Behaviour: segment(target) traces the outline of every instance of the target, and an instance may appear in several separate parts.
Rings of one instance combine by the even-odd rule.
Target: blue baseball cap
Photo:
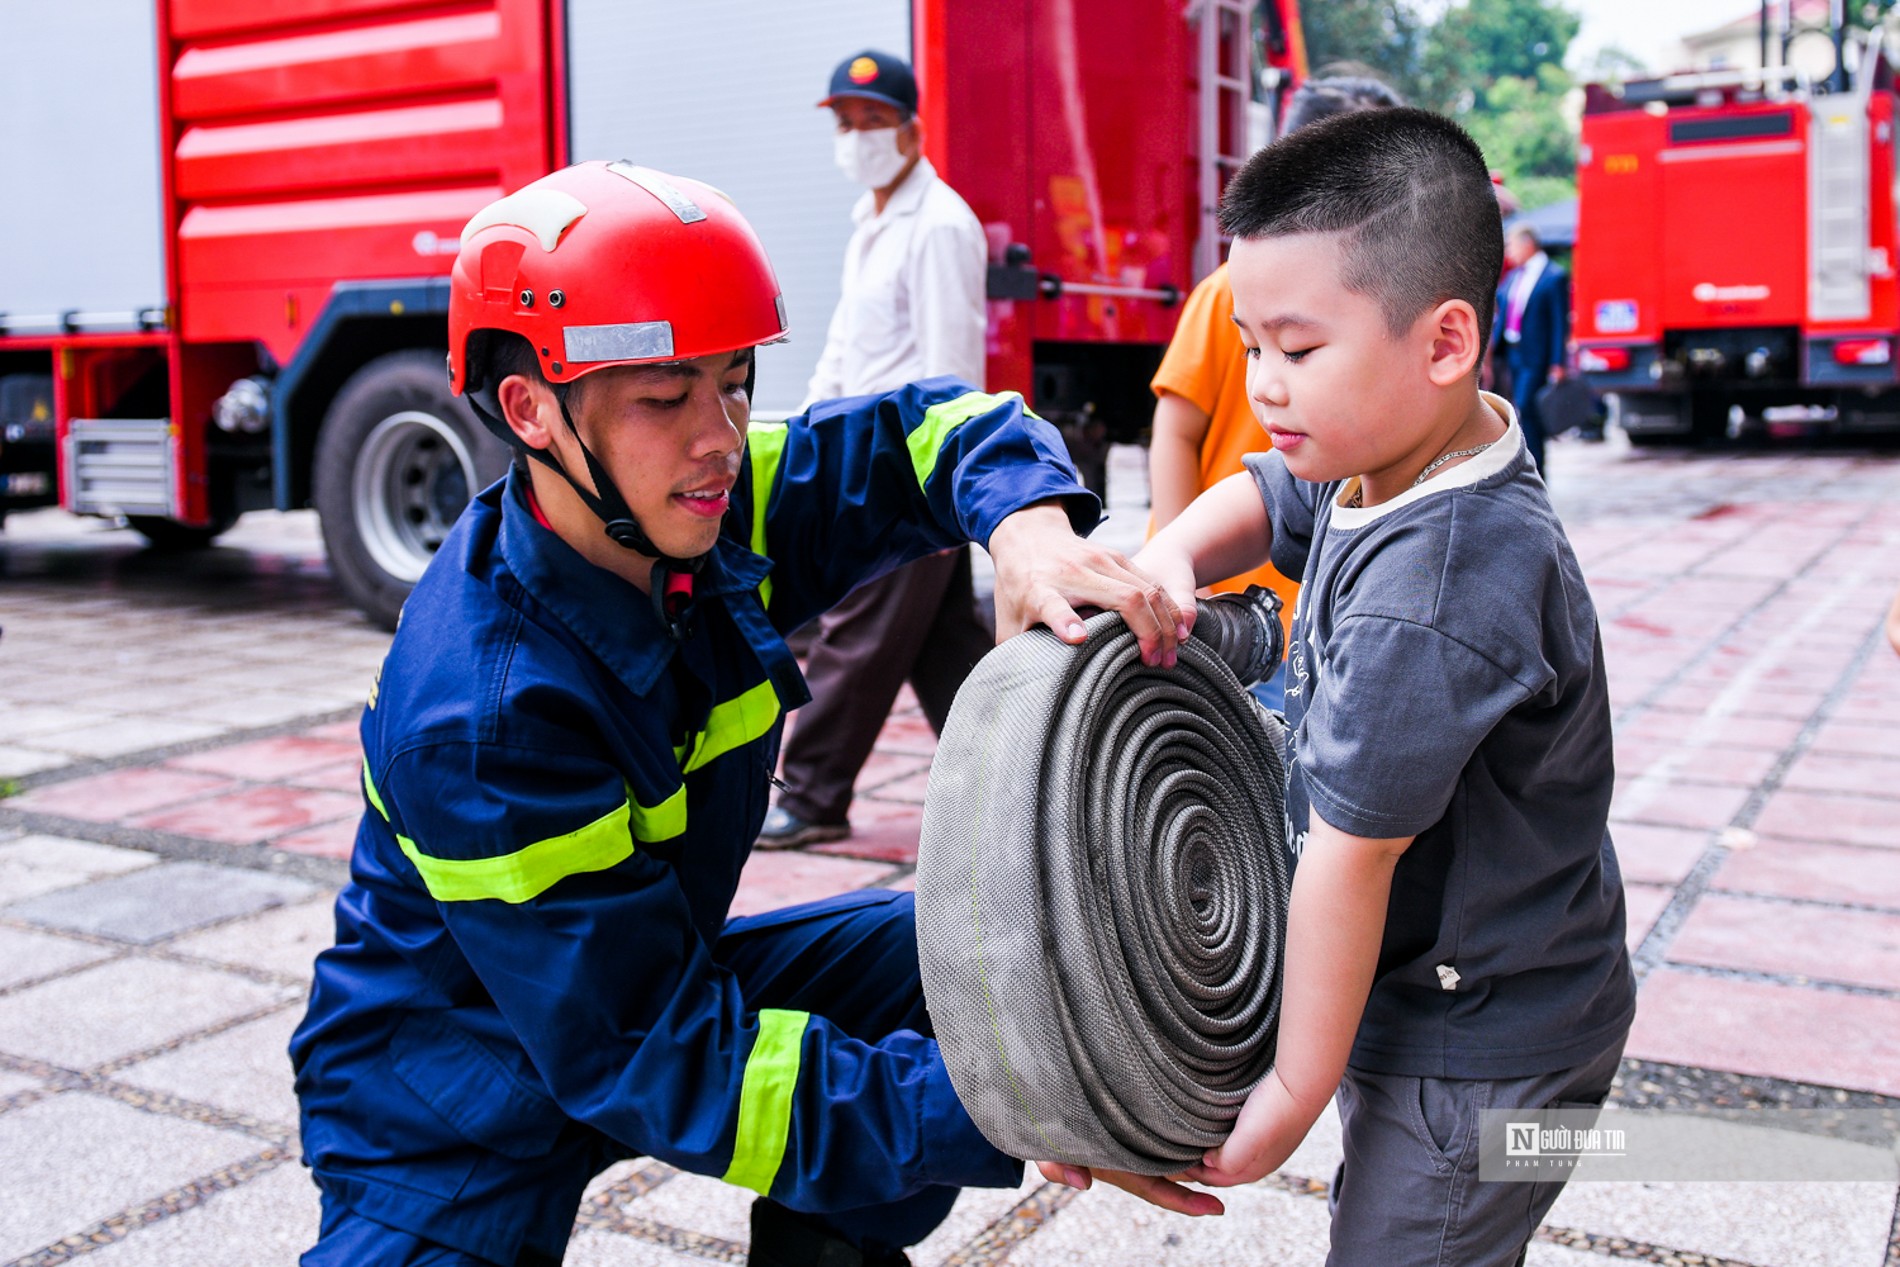
[[[874,50],[866,50],[845,59],[832,73],[827,96],[817,104],[827,108],[840,98],[857,97],[883,102],[898,108],[908,115],[916,113],[918,96],[915,78],[909,63],[893,55]]]

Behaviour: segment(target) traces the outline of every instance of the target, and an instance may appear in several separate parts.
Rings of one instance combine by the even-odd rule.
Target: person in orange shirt
[[[1151,535],[1175,519],[1200,492],[1243,470],[1242,457],[1270,447],[1248,400],[1245,382],[1245,348],[1232,321],[1233,297],[1224,263],[1194,288],[1150,388],[1157,397],[1150,450]],[[1334,75],[1306,81],[1295,94],[1284,121],[1287,133],[1318,119],[1356,110],[1404,105],[1402,99],[1384,83],[1365,75]],[[1238,592],[1255,583],[1272,588],[1283,599],[1282,621],[1289,626],[1299,584],[1264,566],[1208,587],[1215,592]],[[1284,669],[1254,689],[1262,704],[1277,710],[1284,708]]]

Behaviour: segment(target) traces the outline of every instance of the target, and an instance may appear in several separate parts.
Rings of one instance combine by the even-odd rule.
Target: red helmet
[[[468,391],[466,355],[470,333],[484,328],[519,333],[536,349],[542,373],[552,383],[566,383],[605,366],[679,360],[751,347],[781,339],[787,332],[784,302],[772,268],[753,230],[726,196],[711,186],[623,162],[589,161],[551,173],[481,210],[464,227],[452,273],[449,313],[449,370],[454,393]]]

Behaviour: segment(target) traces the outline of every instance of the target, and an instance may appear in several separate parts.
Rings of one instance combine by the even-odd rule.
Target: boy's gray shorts
[[[1487,1109],[1601,1106],[1618,1068],[1625,1037],[1619,1036],[1600,1056],[1564,1072],[1505,1080],[1447,1080],[1367,1073],[1349,1068],[1337,1094],[1346,1154],[1333,1180],[1330,1267],[1509,1267],[1522,1262],[1529,1241],[1561,1190],[1562,1183],[1484,1182],[1479,1181],[1479,1115]]]

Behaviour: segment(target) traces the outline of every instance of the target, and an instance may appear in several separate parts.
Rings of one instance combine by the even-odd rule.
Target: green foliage
[[[1466,126],[1527,209],[1574,194],[1576,138],[1560,107],[1573,82],[1563,69],[1564,58],[1581,19],[1560,0],[1453,0],[1444,6],[1427,0],[1310,0],[1301,8],[1309,61],[1317,70],[1337,62],[1356,62],[1376,72],[1415,104],[1450,115]],[[1608,50],[1600,58],[1606,72],[1627,74],[1637,69],[1633,57]]]
[[[4,799],[18,795],[22,789],[20,784],[17,780],[10,778],[0,778],[0,799]]]
[[[1338,63],[1356,63],[1372,70],[1410,101],[1418,100],[1420,62],[1428,23],[1418,14],[1414,0],[1311,0],[1302,7],[1301,17],[1309,64],[1318,71]]]

